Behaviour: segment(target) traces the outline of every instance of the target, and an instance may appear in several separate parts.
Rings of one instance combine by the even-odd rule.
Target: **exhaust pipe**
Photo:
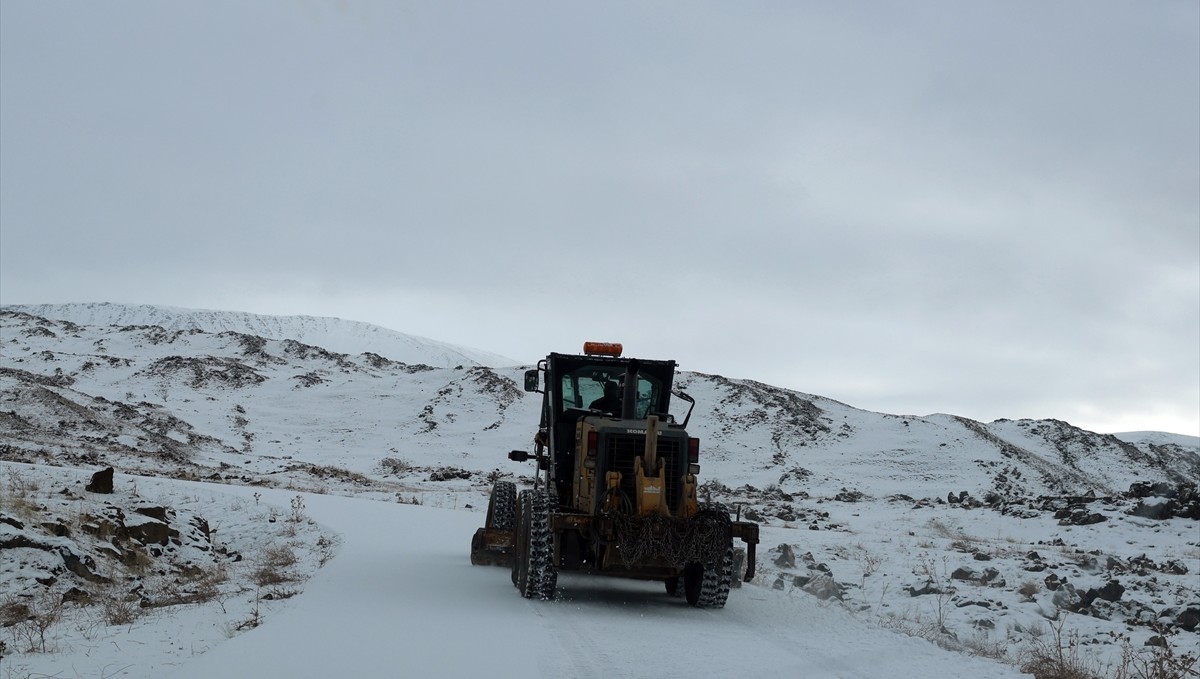
[[[627,369],[624,381],[624,388],[622,398],[622,405],[621,418],[627,420],[632,419],[636,419],[637,391],[638,375],[640,367],[640,362],[636,359],[631,359],[627,365]]]

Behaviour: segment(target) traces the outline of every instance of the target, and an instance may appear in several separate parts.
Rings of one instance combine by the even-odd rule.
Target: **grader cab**
[[[620,344],[586,343],[582,355],[552,353],[525,375],[525,390],[543,394],[542,414],[532,453],[514,450],[508,457],[515,461],[534,460],[538,467],[533,488],[519,492],[512,481],[499,481],[493,486],[485,525],[472,539],[472,563],[510,566],[513,583],[526,598],[553,598],[560,570],[664,582],[668,593],[682,596],[694,607],[723,608],[733,576],[735,538],[747,544],[745,580],[753,578],[758,524],[731,519],[727,508],[698,501],[699,440],[685,431],[695,401],[673,388],[676,362],[622,358]],[[670,411],[672,394],[689,405],[681,423]]]

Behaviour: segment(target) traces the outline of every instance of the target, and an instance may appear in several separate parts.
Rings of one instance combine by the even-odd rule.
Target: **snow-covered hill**
[[[251,465],[291,457],[372,474],[383,457],[406,457],[423,466],[454,465],[481,472],[505,465],[504,452],[527,446],[536,425],[540,401],[519,389],[523,367],[435,366],[427,353],[405,363],[373,352],[342,353],[292,337],[192,327],[165,311],[173,326],[114,323],[95,325],[52,319],[9,307],[0,313],[0,379],[26,424],[9,439],[37,445],[58,441],[63,453],[74,457],[131,454],[133,464],[149,446],[204,469],[233,461],[224,456],[251,454]],[[831,496],[846,488],[880,496],[915,492],[914,483],[931,495],[968,491],[974,495],[1113,494],[1140,480],[1176,483],[1200,478],[1200,439],[1184,437],[1128,442],[1052,420],[978,422],[954,416],[904,417],[860,410],[832,400],[749,381],[685,371],[677,382],[699,402],[690,427],[701,439],[704,476],[731,486],[800,483],[807,492]],[[81,445],[75,431],[59,422],[107,422]],[[273,330],[312,334],[312,327],[304,318],[274,323]],[[235,324],[216,312],[212,323],[223,328]],[[160,314],[149,307],[141,321]]]
[[[170,330],[201,330],[211,333],[231,332],[277,339],[290,339],[319,346],[332,351],[353,354],[371,352],[396,361],[442,367],[482,365],[494,367],[515,365],[518,361],[493,353],[449,344],[435,340],[401,333],[371,324],[328,317],[263,315],[243,312],[199,310],[160,306],[105,303],[77,303],[67,304],[7,305],[2,309],[28,313],[36,316],[91,326],[155,326]]]
[[[1194,514],[1200,510],[1200,439],[1148,432],[1102,436],[1057,420],[979,422],[951,415],[908,417],[864,411],[823,397],[715,375],[683,372],[677,384],[698,401],[688,430],[700,438],[703,491],[733,504],[764,526],[759,575],[742,594],[750,598],[810,596],[816,574],[837,585],[818,593],[875,622],[927,637],[960,650],[998,654],[1003,647],[1027,647],[1070,612],[1071,628],[1118,656],[1124,639],[1137,645],[1166,629],[1185,647],[1198,643],[1200,542]],[[118,472],[346,495],[457,510],[483,507],[491,480],[507,474],[528,483],[532,469],[505,460],[507,450],[530,447],[541,397],[521,390],[521,366],[466,363],[466,350],[452,356],[420,351],[405,360],[349,342],[336,349],[309,342],[321,333],[311,319],[254,320],[212,311],[208,321],[184,322],[175,311],[152,308],[113,315],[105,305],[65,305],[71,319],[51,318],[25,307],[0,310],[0,461],[90,468],[114,465]],[[588,585],[565,578],[563,598],[587,597]],[[329,332],[345,340],[359,324],[336,321]],[[78,550],[103,561],[103,551],[84,545]],[[508,577],[496,571],[496,586],[503,589]]]

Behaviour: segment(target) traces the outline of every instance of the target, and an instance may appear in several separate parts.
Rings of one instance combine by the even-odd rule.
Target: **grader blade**
[[[491,565],[507,567],[511,567],[513,555],[513,531],[494,528],[479,528],[475,533],[471,542],[471,564],[476,565]]]

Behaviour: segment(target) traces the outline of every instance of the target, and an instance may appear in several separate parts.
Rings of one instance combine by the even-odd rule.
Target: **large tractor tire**
[[[532,491],[522,491],[518,496],[514,518],[513,556],[511,578],[513,583],[523,595],[528,583],[529,572],[528,568],[529,564],[529,523],[528,514]]]
[[[508,481],[497,481],[493,486],[489,501],[485,525],[488,528],[507,530],[513,530],[516,523],[516,508],[517,492],[515,483]]]
[[[544,491],[522,491],[518,497],[517,526],[514,547],[513,581],[522,597],[529,598],[553,599],[557,584],[557,568],[554,562],[554,538],[549,526],[549,499]]]
[[[717,563],[704,569],[698,600],[695,605],[701,608],[723,608],[727,600],[731,585],[733,569],[733,549],[731,545],[726,551],[725,556]]]
[[[558,570],[555,561],[555,548],[554,537],[549,524],[551,505],[549,491],[535,494],[530,525],[530,538],[531,568],[535,568],[538,575],[538,587],[534,594],[545,600],[553,599],[557,585]]]
[[[670,576],[664,581],[666,593],[672,597],[678,597],[683,596],[683,589],[680,576]]]

